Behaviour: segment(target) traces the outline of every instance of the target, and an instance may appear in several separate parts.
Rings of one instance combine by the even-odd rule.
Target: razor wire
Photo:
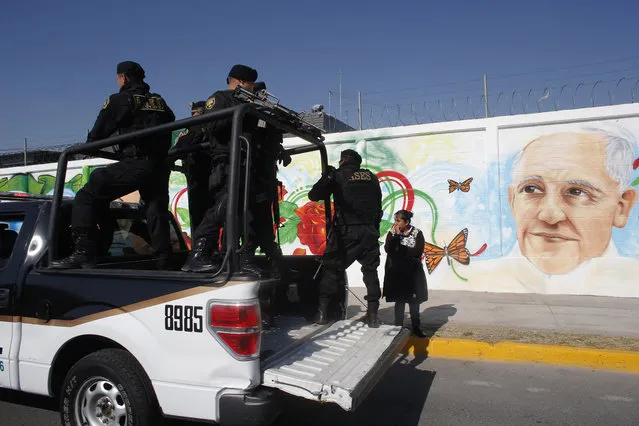
[[[556,85],[520,90],[488,92],[488,117],[536,113],[634,103],[639,102],[639,78],[623,77],[616,80],[599,80],[591,82],[581,82],[570,84]],[[485,107],[485,99],[483,94],[455,96],[445,99],[423,100],[398,103],[378,103],[368,102],[365,96],[362,100],[362,113],[363,128],[378,128],[473,119],[486,118]],[[356,105],[348,105],[343,110],[342,121],[356,129],[358,111]]]

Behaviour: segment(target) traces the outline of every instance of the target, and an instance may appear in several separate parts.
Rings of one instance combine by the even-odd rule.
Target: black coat
[[[415,302],[420,303],[428,300],[427,279],[421,261],[425,240],[423,234],[419,229],[412,227],[410,234],[405,237],[389,230],[384,247],[387,254],[383,292],[383,296],[389,302]]]

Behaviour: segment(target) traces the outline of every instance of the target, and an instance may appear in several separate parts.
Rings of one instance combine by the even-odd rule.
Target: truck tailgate
[[[280,354],[273,359],[268,359],[263,367],[263,386],[277,388],[287,393],[313,400],[336,403],[346,410],[353,410],[365,397],[392,364],[408,338],[409,331],[398,326],[383,325],[376,329],[370,328],[362,322],[350,320],[343,320],[335,323],[324,331],[314,336],[286,353]]]

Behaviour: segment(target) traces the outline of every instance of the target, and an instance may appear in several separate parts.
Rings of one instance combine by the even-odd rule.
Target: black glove
[[[323,177],[325,177],[330,180],[334,179],[334,176],[336,172],[336,169],[332,166],[328,165],[325,170],[322,174]]]
[[[281,149],[279,154],[278,157],[278,162],[281,164],[285,167],[286,167],[291,163],[292,159],[290,155],[283,149]]]

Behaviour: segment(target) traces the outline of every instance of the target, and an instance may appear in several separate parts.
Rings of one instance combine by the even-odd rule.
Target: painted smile
[[[531,235],[542,238],[549,242],[556,242],[573,241],[577,241],[577,240],[558,233],[539,232],[537,233],[531,233]]]

